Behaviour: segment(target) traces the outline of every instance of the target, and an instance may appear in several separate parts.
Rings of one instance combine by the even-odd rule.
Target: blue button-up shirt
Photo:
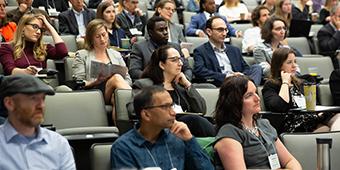
[[[37,133],[36,137],[27,137],[19,134],[12,126],[7,120],[3,125],[0,126],[0,159],[1,157],[0,166],[0,170],[51,170],[49,169],[58,170],[74,170],[76,169],[72,151],[69,145],[67,140],[63,137],[55,132],[39,127]]]
[[[188,141],[184,141],[180,139],[174,135],[167,129],[163,130],[160,135],[158,139],[155,143],[151,143],[145,140],[145,138],[135,129],[133,129],[128,132],[119,138],[114,142],[112,146],[111,153],[112,169],[133,168],[141,169],[149,167],[159,167],[163,170],[169,170],[175,168],[178,170],[185,170],[183,169],[195,170],[199,169],[210,170],[215,169],[211,163],[209,158],[202,150],[194,137]]]

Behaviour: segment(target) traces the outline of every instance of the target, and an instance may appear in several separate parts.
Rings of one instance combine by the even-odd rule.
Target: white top
[[[257,25],[256,27],[250,28],[245,31],[243,36],[242,45],[242,52],[244,53],[248,52],[247,49],[249,47],[254,47],[259,43],[263,42],[263,40],[261,38],[261,30]],[[251,52],[254,50],[249,51]]]
[[[236,20],[240,20],[240,14],[243,13],[244,13],[246,17],[248,14],[248,10],[245,4],[241,3],[239,3],[238,6],[234,7],[228,8],[224,5],[220,7],[218,11],[220,15],[224,16],[226,17],[228,22],[231,22]]]

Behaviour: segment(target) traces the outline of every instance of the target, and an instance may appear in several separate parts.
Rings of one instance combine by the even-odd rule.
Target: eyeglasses
[[[277,27],[272,29],[276,30],[274,31],[279,31],[283,30],[286,31],[288,29],[285,27]]]
[[[28,25],[32,26],[32,28],[36,31],[40,30],[42,34],[44,31],[45,33],[45,29],[40,27],[36,24],[27,23],[26,25]]]
[[[221,33],[225,31],[227,34],[229,30],[226,28],[220,27],[218,28],[212,28],[210,29],[215,30],[220,33]]]
[[[174,103],[169,103],[167,104],[160,105],[148,106],[144,107],[144,109],[147,109],[160,108],[160,109],[169,111],[169,110],[173,109],[174,105]]]
[[[176,57],[168,57],[167,60],[171,61],[169,62],[179,63],[179,62],[183,63],[184,61],[185,60],[181,57],[180,57],[174,56]]]
[[[168,11],[172,11],[173,13],[176,12],[176,11],[177,10],[170,7],[165,7],[164,9]]]

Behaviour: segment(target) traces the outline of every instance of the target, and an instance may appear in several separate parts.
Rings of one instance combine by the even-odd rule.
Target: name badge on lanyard
[[[301,94],[299,95],[293,95],[293,99],[299,108],[305,109],[306,107],[306,102],[305,97]]]
[[[277,169],[281,168],[277,154],[271,154],[273,155],[269,155],[268,158],[270,165],[271,169]]]

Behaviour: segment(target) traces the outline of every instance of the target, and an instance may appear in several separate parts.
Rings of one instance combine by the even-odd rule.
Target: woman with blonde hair
[[[47,20],[45,16],[41,14],[25,14],[20,20],[18,24],[17,29],[15,33],[13,41],[8,44],[2,44],[0,51],[0,61],[2,64],[6,75],[17,74],[29,74],[34,75],[42,68],[46,68],[46,59],[61,59],[68,55],[68,52],[65,44],[54,28]],[[49,44],[45,44],[42,40],[45,29],[50,32],[54,42],[55,46]]]
[[[289,28],[290,24],[292,17],[292,4],[290,0],[276,0],[276,2],[274,16],[279,17],[280,17],[285,20],[286,23]]]
[[[249,17],[250,15],[247,8],[245,4],[240,2],[240,0],[224,0],[224,6],[223,4],[220,8],[219,6],[218,12],[219,14],[226,17],[228,22],[230,22],[238,20],[249,20]],[[242,17],[241,19],[241,15],[244,15],[243,19]]]
[[[78,80],[83,80],[85,84],[85,89],[97,89],[101,90],[104,95],[105,103],[114,105],[114,99],[113,94],[114,90],[118,88],[125,89],[130,89],[131,79],[127,71],[126,65],[120,53],[112,49],[108,49],[109,41],[108,34],[108,30],[106,26],[104,21],[100,19],[93,19],[88,25],[86,30],[85,43],[85,49],[80,50],[76,52],[76,57],[72,67],[73,72],[73,76]],[[100,71],[96,78],[92,76],[93,72],[99,70],[91,70],[93,63],[100,63],[106,67],[110,67],[110,65],[115,65],[114,67],[120,70],[120,71],[112,73],[107,73]],[[113,106],[112,119],[115,124],[115,114]]]

